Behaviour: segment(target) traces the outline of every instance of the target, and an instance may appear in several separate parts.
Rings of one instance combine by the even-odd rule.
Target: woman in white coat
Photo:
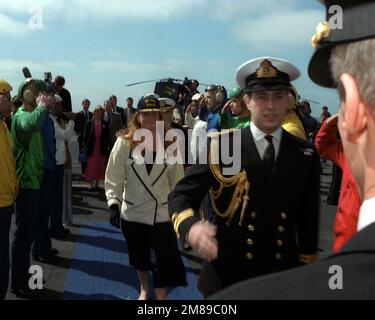
[[[156,122],[161,121],[160,112],[160,105],[157,97],[149,96],[140,100],[137,113],[133,120],[130,130],[127,134],[120,136],[114,146],[108,162],[105,179],[105,190],[111,217],[111,224],[121,228],[127,243],[130,263],[137,271],[140,284],[140,293],[139,300],[147,300],[149,293],[147,275],[150,270],[153,274],[153,282],[157,299],[162,300],[167,298],[167,287],[186,286],[186,280],[185,269],[179,251],[176,238],[168,211],[168,195],[184,174],[183,164],[170,164],[165,157],[165,147],[164,143],[157,151],[157,145]],[[141,129],[147,129],[149,134],[149,140],[136,141]]]

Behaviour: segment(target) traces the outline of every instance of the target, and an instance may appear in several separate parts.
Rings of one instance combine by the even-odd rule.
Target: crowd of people
[[[97,190],[103,180],[108,203],[109,221],[114,227],[121,229],[128,248],[130,265],[137,271],[141,300],[149,299],[148,272],[152,272],[154,289],[158,300],[166,300],[168,287],[187,286],[180,250],[195,250],[203,259],[198,287],[204,296],[222,299],[304,297],[374,297],[374,281],[366,271],[368,257],[355,258],[355,254],[364,250],[371,251],[374,235],[372,154],[374,118],[370,86],[371,68],[363,70],[362,65],[371,66],[370,58],[374,48],[374,31],[365,29],[362,40],[342,45],[336,36],[326,45],[330,33],[319,33],[314,37],[317,50],[310,64],[309,74],[313,81],[327,87],[338,87],[342,102],[340,115],[331,116],[327,106],[323,107],[320,122],[311,116],[311,107],[309,101],[300,101],[298,90],[292,84],[301,74],[292,63],[278,58],[264,57],[252,59],[239,66],[236,72],[236,86],[228,92],[221,84],[211,84],[200,94],[198,80],[185,81],[178,100],[151,94],[144,95],[134,108],[134,100],[129,97],[123,109],[114,95],[90,112],[90,100],[84,99],[80,113],[73,113],[70,92],[64,88],[65,79],[59,75],[52,84],[36,79],[28,79],[19,85],[17,97],[11,99],[12,86],[4,80],[0,81],[0,244],[0,298],[5,298],[11,269],[11,290],[20,296],[33,297],[37,293],[28,286],[30,259],[52,263],[58,251],[52,247],[51,238],[63,238],[70,232],[63,224],[63,210],[71,212],[71,159],[68,142],[77,133],[83,177],[88,181],[90,190]],[[335,182],[339,199],[334,231],[334,250],[338,255],[318,262],[321,158],[332,161],[342,172],[342,181]],[[343,264],[348,269],[346,293],[337,293],[329,289],[323,274],[328,274],[328,264],[334,262]],[[240,159],[240,168],[232,175],[224,174],[229,164],[220,148],[227,140],[233,149],[237,143],[240,151],[234,158]],[[15,228],[9,253],[9,233],[13,213],[15,217]],[[375,6],[368,0],[359,10],[375,11]],[[354,4],[346,7],[346,17],[351,20]],[[191,159],[196,161],[206,156],[207,161],[191,165]],[[312,291],[302,286],[314,284]],[[173,139],[165,138],[172,129]],[[180,162],[169,161],[177,155]],[[353,274],[358,268],[363,274]],[[326,70],[332,70],[328,78]]]
[[[9,219],[14,208],[16,227],[11,248],[11,290],[20,296],[33,297],[36,292],[28,288],[30,253],[36,261],[52,263],[58,251],[52,247],[51,238],[62,239],[70,233],[63,223],[62,215],[72,215],[71,192],[71,160],[69,142],[76,133],[80,151],[79,160],[82,171],[82,178],[89,181],[89,191],[100,190],[100,182],[105,180],[111,223],[117,227],[121,227],[129,248],[131,264],[137,269],[141,288],[140,299],[148,298],[147,274],[152,268],[149,258],[151,249],[156,251],[160,274],[154,272],[154,284],[158,298],[166,299],[166,287],[187,284],[170,218],[168,214],[168,202],[173,214],[191,209],[178,206],[182,204],[188,205],[188,199],[176,200],[177,208],[173,198],[179,191],[179,183],[188,170],[190,156],[196,161],[207,149],[211,133],[246,129],[256,135],[261,123],[256,124],[256,110],[252,110],[248,102],[249,93],[241,82],[228,92],[222,85],[210,85],[202,95],[198,90],[199,83],[193,79],[193,92],[187,86],[177,101],[152,94],[143,96],[135,108],[133,98],[128,97],[125,109],[118,106],[114,95],[90,111],[91,101],[87,99],[82,100],[82,111],[73,114],[71,107],[71,95],[64,87],[65,79],[59,75],[52,84],[29,78],[19,86],[17,98],[10,99],[11,85],[2,80],[4,105],[8,108],[2,114],[5,128],[11,132],[8,148],[13,154],[8,156],[8,170],[14,174],[5,178],[14,185],[13,198],[1,209],[7,212]],[[165,171],[163,166],[158,170],[148,163],[143,171],[123,159],[127,151],[132,159],[134,149],[138,144],[132,140],[137,129],[147,128],[156,136],[155,127],[158,121],[163,123],[165,132],[172,129],[181,133],[176,138],[183,154],[181,163]],[[311,107],[307,101],[299,102],[299,94],[294,86],[290,85],[275,93],[285,94],[285,113],[275,125],[275,129],[280,125],[292,135],[308,143],[313,142],[319,129],[318,123],[311,115]],[[205,189],[191,189],[191,206],[199,212],[198,216],[213,222],[212,226],[205,225],[212,233],[220,215],[210,192],[210,177],[211,168],[208,163],[204,168]],[[228,284],[273,270],[272,263],[269,270],[247,274],[236,273],[236,280],[215,279],[214,289],[201,289],[207,296],[220,288],[217,283]],[[317,224],[318,183],[314,183],[315,189],[307,191],[299,188],[302,193],[316,194],[308,205],[316,219],[310,226]],[[259,69],[265,62],[268,68],[272,63],[279,64],[280,71],[289,64],[279,59],[257,60]],[[259,104],[263,100],[281,99],[277,95],[268,97],[262,92],[254,94]],[[318,182],[319,176],[315,164],[306,180]],[[185,179],[189,180],[189,176],[200,177],[193,166]],[[295,266],[295,259],[276,269]],[[149,196],[139,193],[139,186],[144,186]],[[145,198],[133,200],[133,191]],[[198,249],[201,255],[209,260],[211,255],[205,256],[205,250]],[[140,234],[148,242],[138,244]],[[160,208],[155,212],[151,209],[156,203]],[[254,178],[248,175],[247,180],[252,181],[254,191]],[[122,162],[129,166],[119,171]],[[5,224],[7,230],[10,226],[8,218]],[[282,139],[280,131],[278,135],[279,145]],[[62,92],[68,103],[57,92]],[[202,240],[191,240],[202,245]],[[175,228],[178,235],[180,222]],[[171,193],[171,201],[165,198]],[[156,150],[152,149],[154,161]],[[182,188],[185,197],[189,194]],[[274,149],[274,159],[278,155]],[[273,185],[275,181],[271,179],[269,183]],[[169,278],[172,273],[177,278]],[[203,287],[213,285],[204,283]],[[3,254],[8,255],[4,247]],[[271,116],[270,121],[276,122]],[[307,163],[301,167],[308,167]],[[272,211],[276,208],[267,208]]]

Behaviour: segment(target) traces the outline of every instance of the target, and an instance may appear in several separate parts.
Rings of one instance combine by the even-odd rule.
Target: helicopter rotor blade
[[[162,78],[164,79],[159,79],[143,81],[129,84],[126,85],[126,87],[130,87],[147,83],[163,81],[171,81],[180,82],[182,85],[184,82],[185,81],[180,79],[166,78]],[[200,85],[202,85],[208,87],[209,85],[204,83],[200,83]]]
[[[301,101],[305,100],[306,101],[310,102],[311,103],[320,105],[320,103],[313,100],[301,97]]]
[[[138,85],[148,83],[154,82],[161,81],[161,79],[157,79],[155,80],[150,80],[139,82],[126,85],[126,87],[129,87]],[[164,80],[163,78],[162,80]]]
[[[209,87],[210,85],[211,84],[201,83],[200,81],[200,86]]]

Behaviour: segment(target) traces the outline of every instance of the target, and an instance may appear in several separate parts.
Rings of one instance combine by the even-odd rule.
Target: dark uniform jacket
[[[235,285],[220,292],[211,297],[212,299],[237,300],[258,300],[265,299],[282,300],[301,299],[305,300],[336,299],[342,300],[351,299],[358,299],[362,300],[369,299],[375,300],[375,224],[372,224],[354,236],[338,254],[324,259],[311,265],[295,270],[286,271],[256,279],[248,280]],[[338,283],[338,276],[342,270],[342,289],[332,289],[329,282]],[[337,267],[341,268],[340,272]]]
[[[199,286],[204,295],[208,295],[242,280],[298,266],[302,263],[311,262],[316,256],[318,236],[319,198],[319,158],[312,145],[283,131],[281,144],[273,175],[267,175],[265,167],[256,147],[250,128],[241,130],[241,171],[245,170],[250,184],[249,201],[241,226],[239,225],[241,210],[240,205],[229,226],[228,220],[215,215],[215,223],[218,227],[217,235],[219,246],[219,255],[217,260],[212,263],[205,263],[202,269]],[[175,229],[183,245],[191,225],[200,220],[194,212],[198,211],[202,200],[212,185],[216,191],[220,185],[213,175],[209,165],[197,165],[191,168],[191,173],[179,183],[169,197],[169,209]],[[216,202],[219,211],[226,212],[233,195],[233,188],[227,188]]]

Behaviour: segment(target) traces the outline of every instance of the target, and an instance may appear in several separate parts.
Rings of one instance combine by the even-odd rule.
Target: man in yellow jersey
[[[10,84],[4,80],[0,80],[0,164],[0,247],[0,300],[4,299],[8,288],[10,263],[9,256],[9,235],[13,208],[18,192],[18,181],[16,173],[16,166],[12,151],[12,140],[6,124],[4,120],[10,116],[12,111],[11,94],[12,88]]]

